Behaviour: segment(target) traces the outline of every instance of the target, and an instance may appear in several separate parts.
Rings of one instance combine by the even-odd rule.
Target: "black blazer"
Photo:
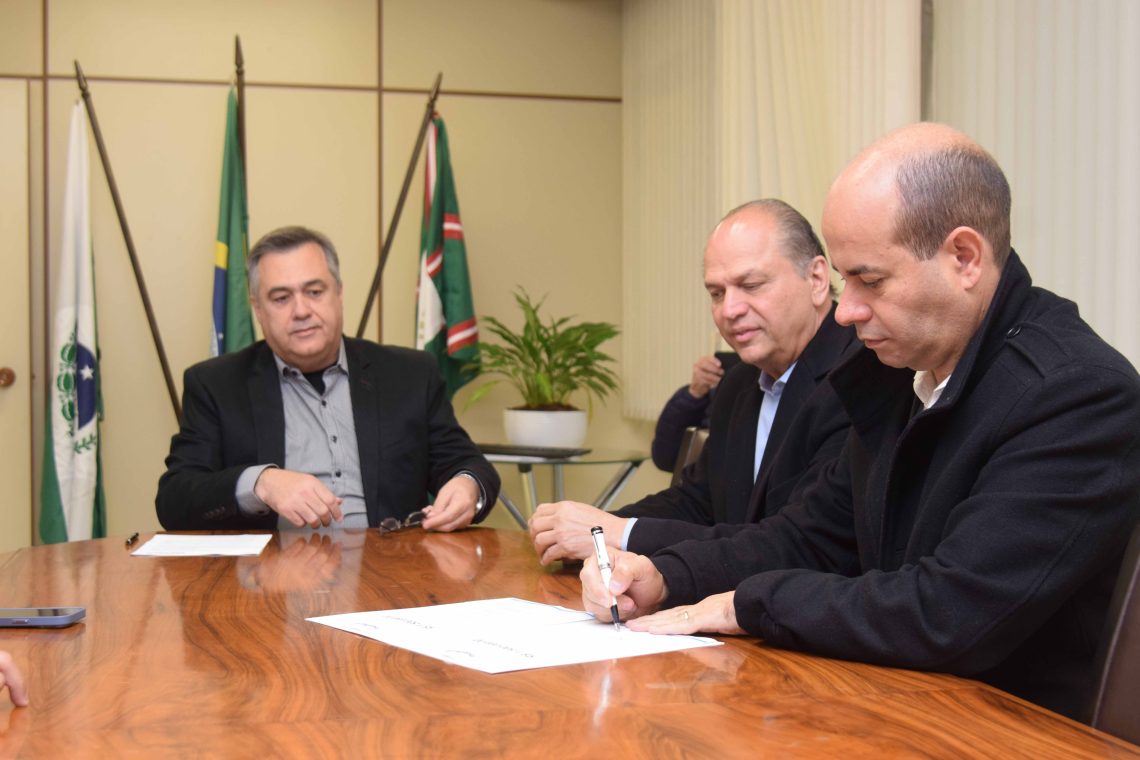
[[[476,521],[483,519],[498,496],[499,477],[456,420],[433,357],[424,352],[344,338],[353,412],[369,524],[374,527],[386,516],[403,517],[427,504],[427,497],[463,469],[476,475],[486,492],[486,503]],[[185,371],[182,428],[172,440],[167,469],[159,481],[156,506],[160,523],[168,530],[272,528],[276,525],[276,512],[263,517],[246,517],[239,512],[235,496],[237,480],[246,467],[265,463],[283,464],[285,449],[284,412],[277,369],[271,349],[262,340],[245,349],[197,364]]]
[[[684,470],[681,483],[616,511],[620,516],[640,518],[630,533],[628,548],[644,555],[687,539],[706,539],[735,533],[734,525],[752,523],[777,512],[815,478],[822,466],[840,453],[849,428],[848,416],[825,377],[841,358],[859,344],[853,329],[834,322],[834,306],[801,354],[782,394],[761,464],[759,478],[753,481],[755,442],[761,398],[758,368],[743,363],[731,370],[720,383],[710,416],[710,436],[699,460]]]

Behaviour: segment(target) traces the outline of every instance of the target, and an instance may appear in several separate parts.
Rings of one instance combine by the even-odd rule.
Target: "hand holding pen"
[[[591,529],[591,534],[594,545],[598,566],[604,586],[609,590],[612,580],[612,569],[605,543],[603,528],[596,526]],[[610,612],[615,629],[620,629],[620,620],[616,601],[610,591]]]
[[[612,577],[603,580],[599,553],[595,545],[595,552],[585,560],[580,576],[582,583],[583,603],[585,610],[599,618],[612,617],[615,604],[622,618],[629,619],[654,612],[659,608],[667,596],[663,578],[647,557],[618,550],[606,551],[605,565],[612,561]]]

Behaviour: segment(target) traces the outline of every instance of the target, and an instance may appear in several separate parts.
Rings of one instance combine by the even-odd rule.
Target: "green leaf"
[[[486,330],[500,340],[499,344],[485,342],[481,344],[482,362],[468,366],[484,375],[497,375],[508,382],[520,393],[526,406],[534,407],[567,403],[571,394],[577,391],[585,392],[588,406],[592,412],[594,397],[604,400],[609,393],[618,389],[617,373],[609,366],[615,360],[597,349],[601,344],[619,335],[619,329],[613,324],[601,322],[572,323],[573,317],[551,318],[544,322],[540,313],[545,297],[536,302],[520,287],[513,295],[523,317],[522,329],[517,333],[495,317],[482,317]],[[472,392],[464,408],[485,396],[491,385],[500,381],[494,381]]]

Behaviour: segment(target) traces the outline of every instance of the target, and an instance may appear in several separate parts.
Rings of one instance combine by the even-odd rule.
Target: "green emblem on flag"
[[[94,266],[90,228],[89,173],[86,126],[82,103],[76,103],[72,114],[59,263],[50,330],[52,338],[52,384],[48,389],[40,521],[40,537],[47,543],[102,537],[107,533],[99,441],[102,407],[95,302]]]

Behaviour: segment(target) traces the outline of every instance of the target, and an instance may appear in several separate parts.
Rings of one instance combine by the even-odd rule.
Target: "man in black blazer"
[[[483,519],[497,498],[499,478],[456,420],[433,358],[421,352],[343,337],[342,285],[335,248],[322,234],[300,227],[286,227],[267,234],[251,249],[248,265],[252,307],[266,339],[244,349],[194,365],[185,372],[182,428],[172,441],[156,500],[158,519],[167,530],[213,529],[341,524],[350,527],[377,526],[385,517],[401,520],[436,496],[422,523],[426,529],[450,531]]]
[[[826,258],[815,234],[804,217],[781,200],[752,201],[728,213],[709,236],[704,263],[705,282],[717,328],[742,360],[721,382],[710,413],[710,436],[698,461],[684,470],[681,483],[610,514],[589,505],[567,501],[539,506],[530,522],[530,534],[543,564],[562,558],[584,558],[593,552],[589,527],[602,525],[608,545],[647,554],[687,539],[732,535],[741,526],[775,513],[812,481],[822,466],[839,454],[849,426],[846,413],[824,378],[844,353],[858,345],[853,328],[836,325]]]

